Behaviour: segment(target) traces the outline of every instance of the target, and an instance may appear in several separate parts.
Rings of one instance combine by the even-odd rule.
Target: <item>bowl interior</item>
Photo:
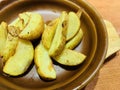
[[[81,0],[78,5],[70,1],[55,0],[49,1],[50,0],[40,1],[34,1],[30,0],[32,1],[16,1],[4,8],[0,11],[0,22],[3,21],[10,23],[17,17],[19,13],[27,11],[35,12],[40,13],[43,17],[46,23],[58,17],[62,11],[72,11],[77,12],[78,9],[81,9],[83,12],[81,18],[80,17],[81,23],[81,27],[84,33],[84,36],[81,42],[75,49],[76,50],[83,53],[87,56],[86,60],[81,64],[77,66],[73,67],[71,67],[63,66],[53,61],[54,66],[57,74],[57,79],[52,81],[46,81],[41,79],[37,73],[33,62],[28,71],[23,74],[23,75],[16,77],[7,76],[2,72],[2,68],[0,68],[0,84],[3,85],[4,88],[21,89],[27,90],[34,89],[32,90],[39,89],[47,89],[68,88],[69,85],[69,89],[72,88],[74,88],[82,83],[88,78],[89,74],[93,72],[94,70],[98,65],[101,59],[102,55],[100,56],[97,55],[96,52],[99,53],[103,53],[104,51],[105,50],[101,50],[99,51],[97,50],[99,46],[100,48],[103,47],[105,47],[103,49],[106,47],[97,45],[101,42],[103,42],[102,43],[106,41],[102,39],[107,37],[105,35],[101,36],[102,35],[98,33],[98,28],[95,20],[91,19],[91,17],[87,11],[85,10],[83,5],[85,5]],[[87,73],[88,76],[82,74]],[[104,30],[102,30],[102,33],[104,33]],[[98,42],[99,39],[101,39],[101,41],[99,41],[99,43]],[[92,68],[90,70],[90,66],[94,68]],[[1,67],[2,67],[1,63],[0,66]],[[96,63],[92,63],[95,62],[96,60]],[[73,83],[73,85],[70,84]]]

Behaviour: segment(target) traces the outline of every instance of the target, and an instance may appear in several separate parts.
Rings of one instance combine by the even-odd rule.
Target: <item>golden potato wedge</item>
[[[17,32],[18,34],[17,29],[17,28],[13,26],[8,26],[8,32],[7,37],[4,48],[2,49],[4,49],[2,53],[2,58],[3,62],[5,62],[13,55],[14,55],[18,42],[18,37],[16,36],[18,36]]]
[[[73,49],[79,44],[82,39],[83,35],[83,32],[81,28],[80,28],[79,32],[70,40],[66,43],[65,48],[69,49]]]
[[[21,31],[24,29],[24,20],[22,19],[18,18],[16,19],[10,24],[9,25],[9,26],[13,26],[17,28]]]
[[[34,60],[37,70],[38,74],[44,79],[51,80],[56,79],[56,73],[52,63],[52,61],[48,53],[48,52],[42,44],[42,41],[35,49],[35,53]]]
[[[22,74],[27,70],[31,63],[33,59],[34,51],[34,49],[32,43],[30,41],[26,40],[19,39],[18,45],[17,45],[16,49],[15,54],[8,59],[5,64],[3,68],[3,72],[9,75],[13,76],[17,76]]]
[[[44,23],[43,19],[41,15],[37,13],[30,13],[30,20],[26,26],[23,30],[19,35],[19,37],[23,39],[30,40],[36,39],[40,37],[44,29]]]
[[[20,16],[11,23],[10,24],[9,26],[14,26],[18,28],[22,31],[26,26],[30,20],[30,13],[28,12],[24,12],[18,15]]]
[[[3,62],[5,62],[13,55],[14,55],[18,42],[18,37],[13,37],[12,35],[8,34],[7,39],[5,45],[3,49],[4,49],[2,53],[2,58]]]
[[[59,55],[55,57],[52,58],[56,59],[54,60],[63,65],[71,66],[75,66],[80,64],[85,60],[86,56],[83,54],[69,49],[64,49],[62,53]]]
[[[50,48],[54,35],[59,21],[59,18],[54,20],[50,23],[52,24],[46,25],[46,26],[44,31],[42,35],[42,42],[45,48],[48,49]]]
[[[5,22],[1,22],[0,27],[0,56],[2,56],[2,52],[4,51],[3,47],[4,48],[7,37],[7,24]]]
[[[23,19],[19,19],[18,21],[14,26],[18,28],[20,31],[20,32],[25,28]]]
[[[74,37],[79,30],[80,28],[80,19],[77,14],[73,12],[69,12],[68,18],[68,22],[67,33],[66,39],[67,41]]]
[[[62,12],[62,15],[61,13],[60,19],[57,26],[53,40],[51,46],[49,50],[49,54],[50,56],[54,56],[59,55],[62,51],[65,45],[66,39],[66,32],[67,22],[66,18],[67,20],[67,13],[66,12]]]
[[[23,22],[24,27],[28,25],[26,24],[28,24],[30,20],[31,14],[30,12],[22,12],[24,13],[20,13],[19,16],[20,19],[24,21]]]

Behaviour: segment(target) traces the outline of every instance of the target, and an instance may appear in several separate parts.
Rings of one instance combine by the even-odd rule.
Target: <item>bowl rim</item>
[[[103,18],[96,8],[91,4],[87,1],[85,0],[81,0],[80,4],[81,2],[84,6],[83,7],[87,6],[88,7],[83,9],[86,11],[88,9],[92,11],[98,19],[104,29],[105,33],[104,32],[106,39],[105,37],[105,41],[104,44],[105,42],[104,51],[102,55],[101,60],[96,68],[88,78],[80,85],[73,89],[81,89],[85,87],[90,81],[92,81],[95,76],[102,66],[105,60],[106,54],[107,54],[108,46],[108,36],[107,31]],[[78,4],[79,0],[70,0],[73,2],[79,5],[79,2]],[[91,12],[86,12],[89,13],[89,16]],[[92,18],[91,15],[90,17]]]

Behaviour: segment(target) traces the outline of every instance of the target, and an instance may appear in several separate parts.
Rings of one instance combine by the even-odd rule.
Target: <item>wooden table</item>
[[[120,90],[120,51],[118,52],[112,56],[107,59],[106,60],[104,64],[93,80],[82,90]],[[111,0],[113,1],[109,0],[86,0],[89,2],[95,7],[97,8],[97,9],[103,17],[103,18],[108,20],[115,26],[116,30],[120,37],[120,2],[117,0]]]

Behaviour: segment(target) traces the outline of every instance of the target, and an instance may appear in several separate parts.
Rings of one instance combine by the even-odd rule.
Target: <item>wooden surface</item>
[[[100,70],[95,77],[83,90],[120,90],[120,51],[118,52],[107,59],[106,60],[104,64],[101,68]],[[86,0],[90,3],[95,7],[96,7],[96,8],[103,17],[104,19],[108,20],[113,24],[116,29],[116,30],[120,37],[120,1],[118,0],[111,0],[113,1],[109,0]]]

